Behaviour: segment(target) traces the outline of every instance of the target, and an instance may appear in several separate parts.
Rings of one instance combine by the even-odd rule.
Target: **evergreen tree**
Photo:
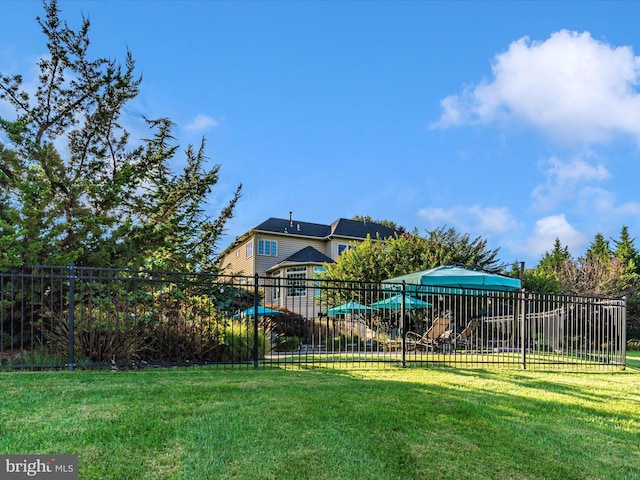
[[[630,237],[627,226],[623,226],[621,230],[619,240],[613,240],[615,246],[614,253],[615,257],[621,261],[625,269],[626,273],[640,273],[638,269],[639,264],[638,260],[639,256],[638,252],[634,244],[634,240]]]
[[[561,293],[562,274],[566,264],[572,261],[568,246],[562,246],[559,238],[556,237],[552,251],[545,253],[536,267],[532,269],[525,269],[523,285],[526,290],[547,293]]]
[[[0,120],[0,126],[9,142],[0,148],[0,248],[0,268],[22,264],[70,264],[121,267],[153,266],[171,269],[196,269],[208,271],[214,270],[216,243],[240,196],[241,185],[215,219],[205,213],[206,198],[218,180],[220,166],[207,167],[204,138],[198,148],[187,147],[186,166],[181,174],[173,173],[168,166],[178,149],[172,134],[173,123],[168,119],[146,120],[153,135],[139,146],[131,146],[130,134],[121,127],[124,106],[138,94],[141,79],[136,76],[133,56],[127,51],[124,66],[109,58],[92,59],[89,55],[89,20],[85,18],[76,32],[60,19],[56,0],[44,4],[46,19],[37,19],[46,37],[49,54],[38,62],[39,76],[34,94],[23,87],[22,75],[0,75],[0,100],[14,109],[15,118]]]
[[[597,233],[594,240],[590,245],[585,254],[587,260],[592,261],[607,261],[611,259],[613,255],[613,253],[608,242],[601,233]]]
[[[562,246],[559,238],[556,237],[552,251],[544,254],[536,268],[543,274],[557,278],[562,270],[566,261],[571,261],[571,255],[567,246]]]

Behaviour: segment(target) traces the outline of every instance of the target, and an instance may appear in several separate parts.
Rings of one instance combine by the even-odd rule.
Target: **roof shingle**
[[[321,238],[325,239],[334,236],[363,239],[368,235],[375,239],[378,235],[382,238],[388,238],[393,236],[397,232],[393,229],[377,223],[359,221],[342,218],[335,221],[330,225],[275,218],[272,217],[254,228],[257,231]]]

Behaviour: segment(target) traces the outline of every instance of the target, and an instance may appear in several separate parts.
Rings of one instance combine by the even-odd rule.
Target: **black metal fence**
[[[198,365],[232,368],[287,367],[364,367],[445,365],[459,367],[494,367],[573,370],[620,369],[625,367],[626,303],[624,299],[547,295],[524,292],[432,290],[409,296],[405,284],[325,281],[292,276],[285,279],[270,277],[219,276],[143,271],[80,268],[72,267],[28,267],[0,273],[0,370],[28,369],[125,368]]]

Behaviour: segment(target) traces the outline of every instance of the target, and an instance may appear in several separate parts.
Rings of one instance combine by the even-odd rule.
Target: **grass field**
[[[106,372],[7,373],[0,375],[3,396],[0,405],[0,454],[79,454],[80,479],[140,480],[145,479],[390,479],[640,479],[640,354],[630,354],[625,372],[583,373],[536,372],[512,370],[388,368],[383,370],[265,370],[255,371],[188,369]]]

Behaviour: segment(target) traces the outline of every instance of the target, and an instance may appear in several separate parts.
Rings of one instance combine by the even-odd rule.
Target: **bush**
[[[299,337],[295,336],[286,336],[278,339],[278,342],[275,350],[279,352],[291,352],[297,350],[299,347],[301,342]]]
[[[76,316],[79,320],[74,323],[73,339],[74,343],[73,354],[76,363],[119,363],[140,360],[145,349],[145,333],[146,325],[135,318],[119,318],[115,315],[109,315],[102,311],[94,318],[79,315],[84,312],[79,307],[76,311]],[[69,323],[66,315],[51,323],[42,323],[38,325],[42,330],[42,339],[54,356],[66,356],[69,342]]]
[[[215,361],[222,361],[245,362],[251,360],[253,356],[254,342],[254,334],[253,325],[247,322],[229,322],[223,330],[221,348],[227,352],[228,358],[222,358]],[[258,358],[264,358],[266,345],[264,333],[259,332],[258,337]]]
[[[626,347],[628,351],[640,351],[640,339],[631,339],[627,341],[627,343]]]
[[[146,315],[139,315],[95,308],[77,308],[74,329],[74,359],[76,363],[92,363],[124,365],[144,363],[178,364],[218,362],[247,362],[253,358],[254,334],[252,325],[238,320],[230,320],[212,308],[201,310],[195,301],[192,305],[177,304],[163,310],[161,314],[149,310]],[[67,353],[69,332],[67,314],[54,321],[48,320],[39,324],[39,329],[42,333],[42,343],[53,355],[65,357]],[[258,339],[259,358],[265,358],[265,336],[260,332]]]

